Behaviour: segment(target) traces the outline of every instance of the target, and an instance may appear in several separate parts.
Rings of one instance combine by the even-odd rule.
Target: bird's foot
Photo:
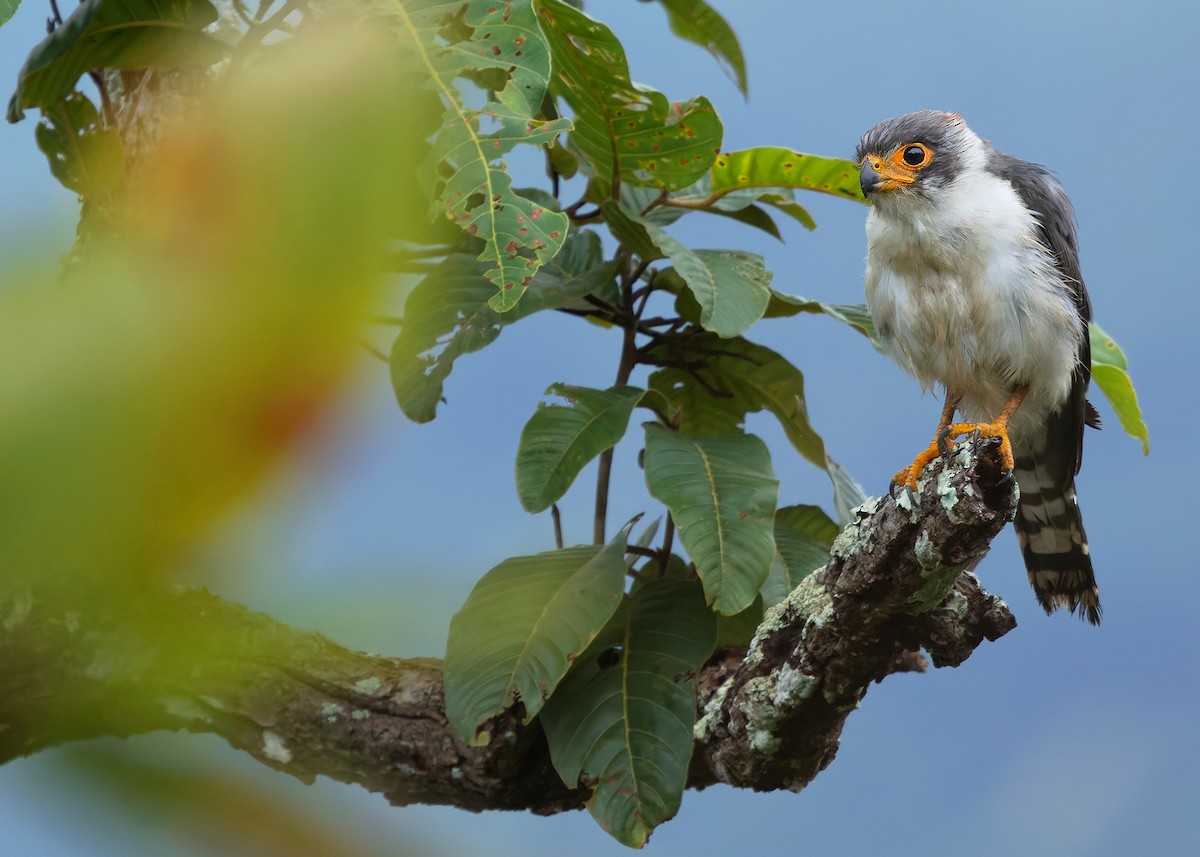
[[[941,429],[927,448],[917,455],[911,465],[898,471],[892,476],[889,488],[889,494],[901,486],[912,493],[916,491],[918,481],[924,470],[931,461],[952,451],[959,443],[954,439],[971,435],[975,438],[984,437],[998,437],[1002,440],[1000,450],[1003,468],[1006,472],[1011,473],[1015,467],[1014,457],[1007,431],[1007,420],[998,420],[992,423],[957,423],[948,425]]]
[[[915,492],[918,480],[928,464],[945,451],[941,448],[943,441],[940,434],[938,438],[916,456],[911,465],[898,471],[892,476],[889,489],[889,493],[897,487],[904,487],[911,492]]]
[[[945,445],[947,453],[955,444],[949,439],[970,434],[976,438],[981,437],[999,437],[1001,441],[1000,451],[1003,469],[1008,472],[1012,472],[1016,468],[1011,445],[1007,430],[1007,419],[1002,418],[990,423],[956,423],[948,426],[940,432],[935,445],[940,447]]]

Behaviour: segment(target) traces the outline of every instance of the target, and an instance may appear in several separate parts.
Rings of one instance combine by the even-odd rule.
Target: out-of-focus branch
[[[553,770],[540,728],[506,717],[494,726],[489,747],[469,747],[457,739],[446,722],[439,660],[400,660],[352,652],[317,634],[295,630],[203,591],[98,597],[42,594],[27,588],[0,595],[0,763],[72,740],[166,729],[216,733],[264,763],[307,782],[321,774],[381,793],[395,804],[431,803],[470,809],[525,809],[547,814],[581,806],[588,792],[564,787]],[[994,440],[964,444],[948,463],[934,463],[918,497],[883,498],[864,508],[838,540],[832,560],[769,613],[749,651],[722,650],[700,674],[700,715],[689,785],[700,787],[719,781],[760,790],[802,788],[832,760],[846,716],[857,707],[870,684],[893,672],[923,668],[922,649],[936,665],[960,665],[984,639],[996,639],[1016,625],[1009,610],[968,572],[1015,510],[1015,488],[1000,472]]]

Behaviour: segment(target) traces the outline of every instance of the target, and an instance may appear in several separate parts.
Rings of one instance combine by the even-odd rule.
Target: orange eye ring
[[[892,157],[893,163],[897,166],[910,170],[920,169],[928,165],[932,159],[932,153],[925,145],[917,142],[912,142],[896,149]]]

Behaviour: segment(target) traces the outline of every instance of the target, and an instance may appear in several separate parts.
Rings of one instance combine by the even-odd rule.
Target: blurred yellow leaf
[[[262,479],[327,405],[357,347],[360,322],[374,298],[383,249],[425,205],[397,189],[410,184],[421,141],[402,57],[384,37],[356,29],[305,26],[290,43],[272,46],[252,67],[229,73],[157,130],[158,142],[142,161],[131,165],[110,236],[92,241],[65,281],[10,284],[0,302],[0,563],[10,573],[63,584],[141,579],[160,570]]]

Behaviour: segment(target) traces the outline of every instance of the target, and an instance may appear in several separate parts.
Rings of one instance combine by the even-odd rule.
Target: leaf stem
[[[660,567],[665,569],[670,558],[673,547],[674,530],[675,530],[672,514],[668,511],[666,517],[662,546],[660,553]]]
[[[644,309],[645,303],[639,308],[635,308],[634,285],[645,269],[645,262],[631,268],[632,257],[628,249],[623,246],[617,251],[622,269],[622,298],[618,321],[623,329],[622,348],[615,381],[616,386],[627,384],[634,369],[640,361],[636,340],[638,331],[640,310]],[[595,544],[604,544],[610,482],[614,448],[610,448],[600,454],[598,465],[597,484],[594,516],[593,539]]]
[[[361,339],[360,343],[366,351],[386,364],[390,362],[388,355],[371,344]]]
[[[556,549],[560,550],[564,547],[561,518],[561,513],[556,503],[551,503],[551,514],[553,525],[555,543]]]

